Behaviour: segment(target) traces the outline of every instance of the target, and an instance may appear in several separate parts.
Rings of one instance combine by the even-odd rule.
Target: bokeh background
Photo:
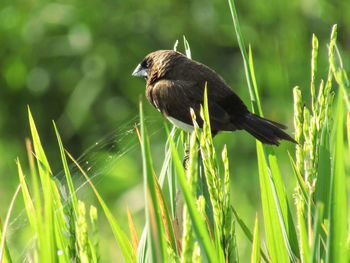
[[[0,218],[4,219],[12,196],[18,183],[15,160],[18,156],[26,167],[25,138],[30,136],[26,105],[30,107],[54,173],[60,178],[62,170],[57,144],[51,120],[55,120],[66,148],[89,170],[99,191],[122,225],[127,230],[125,205],[128,204],[135,218],[136,226],[140,235],[144,220],[141,158],[134,125],[138,123],[138,108],[140,96],[144,102],[148,129],[150,130],[152,150],[156,171],[159,172],[164,155],[163,151],[166,138],[163,118],[144,99],[144,80],[132,78],[130,74],[147,53],[160,49],[172,49],[176,40],[180,42],[178,49],[183,52],[183,34],[189,40],[193,59],[208,65],[221,75],[249,106],[249,96],[241,57],[235,36],[227,1],[221,0],[143,0],[109,0],[103,1],[83,0],[55,1],[33,0],[1,0],[0,5],[0,198],[1,202]],[[313,33],[318,36],[320,43],[318,79],[327,75],[327,45],[332,24],[338,23],[338,42],[345,68],[350,69],[350,8],[347,0],[264,0],[236,1],[236,6],[246,44],[251,44],[254,56],[255,72],[261,96],[263,109],[266,117],[288,125],[288,133],[293,134],[293,111],[292,88],[298,84],[307,95],[310,81],[311,38]],[[254,138],[242,132],[231,134],[220,134],[215,139],[218,151],[227,143],[231,170],[233,203],[244,220],[252,227],[255,213],[260,211],[260,196]],[[10,249],[16,262],[23,260],[31,240],[21,197],[17,201],[8,237]],[[119,255],[118,248],[102,213],[100,213],[101,262],[115,262]],[[294,186],[287,151],[295,152],[291,143],[283,143],[277,150],[284,179],[290,194]],[[88,204],[95,204],[94,196],[89,187],[80,187],[79,196]],[[239,238],[238,243],[242,261],[249,258],[250,244],[243,238]],[[77,187],[84,182],[76,171],[75,177]],[[305,103],[309,101],[306,94]]]

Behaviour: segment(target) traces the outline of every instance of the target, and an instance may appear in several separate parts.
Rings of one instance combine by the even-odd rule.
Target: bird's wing
[[[196,119],[199,125],[202,126],[202,121],[200,117],[200,107],[203,103],[203,87],[200,87],[195,81],[173,80],[160,80],[155,83],[153,87],[150,87],[146,93],[148,99],[154,107],[158,109],[165,117],[172,117],[192,126],[192,121],[190,113],[190,108],[193,109],[197,117]],[[209,109],[211,125],[213,131],[226,130],[233,130],[235,129],[230,122],[230,116],[220,105],[209,99]]]

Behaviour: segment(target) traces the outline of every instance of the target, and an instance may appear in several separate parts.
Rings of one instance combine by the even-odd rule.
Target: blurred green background
[[[138,121],[138,106],[140,95],[144,103],[156,170],[158,174],[164,157],[163,149],[166,138],[163,117],[146,102],[144,95],[144,80],[131,77],[131,73],[147,53],[160,49],[172,49],[176,40],[180,41],[179,50],[183,51],[182,38],[184,34],[190,43],[193,58],[211,67],[223,77],[249,106],[249,98],[242,61],[235,37],[227,1],[211,0],[176,0],[112,1],[72,0],[68,1],[12,0],[1,0],[0,5],[0,197],[1,202],[0,217],[5,218],[9,202],[18,182],[15,160],[17,156],[26,164],[25,138],[30,136],[27,117],[27,104],[30,107],[54,172],[60,178],[62,168],[57,144],[51,120],[55,120],[66,148],[81,162],[94,178],[97,187],[123,227],[127,228],[125,204],[130,205],[140,235],[143,224],[143,204],[142,171],[140,153],[134,126]],[[262,106],[266,117],[288,125],[288,133],[293,134],[293,111],[292,88],[297,85],[301,86],[303,92],[308,92],[310,77],[311,36],[313,32],[318,36],[320,44],[319,69],[318,79],[327,75],[326,47],[332,25],[338,23],[338,44],[343,56],[345,69],[350,69],[350,12],[348,0],[298,0],[294,1],[280,0],[237,0],[236,5],[245,42],[252,45],[256,76],[262,100]],[[233,203],[244,220],[252,227],[255,214],[260,208],[260,198],[254,138],[242,132],[217,135],[215,141],[219,153],[225,143],[228,147],[231,170]],[[21,198],[18,198],[10,229],[8,240],[15,262],[22,260],[30,246],[30,234]],[[117,246],[104,217],[100,214],[101,253],[103,262],[109,262],[119,256]],[[287,150],[293,151],[293,145],[284,142],[277,150],[283,175],[290,193],[294,187]],[[243,238],[238,240],[241,258],[249,258],[250,244]],[[80,192],[81,198],[88,203],[96,203],[89,187],[82,187]],[[78,187],[83,181],[77,171],[75,177]]]

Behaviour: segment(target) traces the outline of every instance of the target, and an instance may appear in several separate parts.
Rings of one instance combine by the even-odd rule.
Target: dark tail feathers
[[[246,116],[245,121],[242,123],[241,128],[247,131],[257,139],[263,143],[268,144],[275,145],[279,146],[279,140],[287,140],[297,144],[295,140],[286,133],[280,129],[286,129],[287,127],[283,125],[260,117],[249,112]]]

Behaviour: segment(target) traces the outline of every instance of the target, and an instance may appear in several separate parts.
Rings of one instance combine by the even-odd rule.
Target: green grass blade
[[[167,140],[165,148],[165,159],[164,159],[160,174],[159,175],[159,182],[162,187],[164,181],[166,177],[168,181],[169,191],[169,199],[171,212],[173,217],[175,217],[176,211],[176,195],[177,191],[176,176],[175,169],[172,160],[172,151],[168,140]],[[178,142],[179,144],[180,136],[180,130],[174,126],[173,125],[172,131],[171,129],[170,135],[173,139],[173,140]]]
[[[31,175],[31,181],[32,187],[34,194],[33,200],[29,195],[29,191],[26,185],[25,189],[22,183],[22,194],[24,189],[28,192],[28,196],[27,201],[32,201],[36,214],[31,214],[29,215],[27,211],[29,217],[35,218],[36,223],[31,225],[34,233],[38,235],[39,244],[44,242],[44,235],[42,234],[44,231],[42,213],[42,202],[40,192],[40,188],[38,178],[37,170],[35,164],[34,155],[32,145],[31,139],[26,139],[26,146],[29,164]],[[18,172],[20,179],[20,181],[23,176],[23,181],[25,184],[23,172],[21,168]],[[21,175],[20,171],[22,172],[22,176]],[[26,201],[26,199],[23,200]]]
[[[77,218],[78,212],[78,202],[77,197],[75,191],[74,185],[72,179],[69,169],[61,138],[57,129],[55,122],[53,122],[54,127],[57,139],[59,146],[61,158],[65,174],[70,195],[69,201],[72,205],[74,212],[76,218]]]
[[[298,227],[299,231],[300,242],[301,258],[302,258],[304,263],[308,263],[310,258],[310,251],[308,235],[308,230],[307,228],[305,211],[307,211],[305,208],[304,203],[300,201],[296,201],[299,202],[296,204],[297,208]]]
[[[188,209],[197,238],[199,244],[206,258],[209,262],[220,262],[217,257],[216,251],[211,241],[208,231],[200,213],[197,208],[195,198],[192,193],[188,184],[182,163],[179,158],[177,151],[175,147],[175,144],[171,137],[169,137],[173,155],[174,161],[177,171],[178,178]]]
[[[51,174],[52,174],[52,172],[47,159],[45,153],[41,144],[40,138],[35,125],[29,106],[28,108],[28,112],[30,128],[32,136],[34,149],[37,159],[41,164],[37,165],[39,166],[39,171],[43,169],[45,169],[44,171],[45,173],[48,172]]]
[[[241,32],[239,24],[238,17],[236,10],[235,5],[233,0],[228,0],[229,5],[233,22],[236,35],[240,49],[243,58],[244,66],[250,97],[252,103],[253,111],[254,113],[261,110],[259,106],[260,104],[258,101],[258,97],[256,93],[255,93],[252,75],[249,67],[249,61],[244,42]]]
[[[278,229],[271,230],[276,234],[268,239],[271,245],[273,240],[277,246],[280,246],[282,240],[285,244],[290,258],[294,262],[294,256],[299,254],[295,228],[288,205],[276,158],[271,147],[265,152],[265,147],[258,143],[258,156],[259,162],[260,180],[265,180],[260,184],[264,187],[269,187],[268,183],[273,191],[262,189],[262,195],[271,195],[263,197],[263,207],[268,209],[273,209],[272,203],[275,203],[277,211],[270,211],[263,214],[268,217],[273,216],[274,218],[267,219],[269,227],[276,226],[270,223],[278,223],[273,219],[279,219],[280,230],[283,232],[278,234]],[[260,105],[258,91],[255,79],[251,48],[248,58],[240,28],[238,18],[233,0],[228,0],[233,21],[234,27],[243,59],[247,82],[251,99],[253,112],[259,112],[262,116],[262,111]],[[274,246],[275,254],[282,253]],[[267,206],[267,202],[269,202],[269,208]]]
[[[288,150],[288,155],[290,159],[290,161],[292,165],[294,173],[295,176],[299,186],[302,192],[303,196],[305,200],[305,201],[309,200],[309,194],[308,194],[306,186],[303,178],[298,169],[296,164],[293,159],[291,155]]]
[[[347,140],[349,153],[350,155],[350,111],[348,111],[347,116]],[[350,156],[349,157],[350,159]]]
[[[149,253],[147,253],[148,249],[148,240],[147,242],[148,228],[149,228],[147,223],[146,221],[143,232],[140,239],[139,245],[137,251],[137,261],[138,263],[142,263],[149,262],[148,257],[149,259]]]
[[[195,235],[192,224],[191,219],[189,215],[187,206],[183,206],[183,210],[182,215],[183,219],[182,243],[182,253],[181,255],[182,259],[182,263],[189,263],[193,261],[192,256],[194,252],[196,246],[195,241]],[[190,145],[189,158],[187,162],[186,174],[187,176],[188,184],[190,187],[190,189],[194,196],[197,196],[199,191],[197,191],[198,175],[198,167],[200,164],[198,158],[198,146],[196,134],[192,132],[190,140]]]
[[[158,195],[159,202],[159,206],[161,209],[163,221],[163,223],[166,227],[165,226],[165,231],[167,235],[168,239],[169,242],[174,251],[178,251],[174,230],[173,224],[170,217],[169,210],[166,204],[164,195],[162,191],[159,183],[157,179],[158,178],[154,178],[154,181]]]
[[[185,36],[183,36],[185,51],[186,55],[190,60],[191,58],[191,53],[190,46]]]
[[[44,218],[42,226],[42,231],[43,239],[40,243],[40,255],[41,261],[50,261],[54,262],[58,261],[55,236],[52,234],[55,232],[54,221],[54,206],[52,196],[52,188],[51,183],[50,174],[52,174],[51,169],[40,141],[40,139],[30,110],[28,106],[28,112],[30,128],[32,136],[34,151],[37,162],[39,173],[43,191],[44,208],[43,215],[44,213]]]
[[[220,194],[223,189],[222,186],[218,164],[216,156],[215,148],[213,145],[213,140],[211,132],[211,128],[209,118],[208,100],[207,93],[207,84],[205,84],[204,95],[204,101],[203,106],[201,109],[200,115],[203,120],[203,125],[202,132],[199,132],[198,125],[194,123],[198,141],[200,142],[201,153],[207,186],[209,194],[209,198],[207,202],[212,204],[213,217],[214,221],[210,223],[213,225],[216,246],[216,250],[218,254],[218,259],[224,258],[224,253],[222,245],[223,229],[223,222],[224,224],[223,215],[224,211],[223,200],[222,195]],[[192,120],[195,122],[195,119]]]
[[[265,147],[264,145],[262,146],[264,153],[265,163],[269,172],[270,177],[270,184],[272,191],[273,189],[274,196],[277,212],[279,216],[281,228],[284,238],[285,243],[290,257],[293,261],[294,255],[299,255],[299,250],[296,232],[296,230],[286,196],[281,174],[277,161],[277,158],[272,147]],[[258,111],[261,116],[263,115],[260,103],[258,90],[254,74],[254,67],[253,63],[252,52],[249,48],[249,66],[252,83],[254,90],[255,96],[257,101],[256,106]]]
[[[236,210],[232,207],[231,208],[236,219],[236,220],[241,228],[243,232],[250,242],[253,243],[253,235],[249,228],[248,227],[238,214]],[[270,262],[261,247],[260,250],[261,255],[265,262]]]
[[[33,201],[30,195],[28,187],[26,183],[25,178],[19,159],[17,159],[17,164],[19,179],[22,189],[22,194],[24,202],[25,207],[30,224],[35,235],[41,236],[38,229],[37,214],[34,206]]]
[[[41,144],[39,136],[33,119],[28,107],[29,119],[33,142],[34,150],[39,170],[40,179],[42,184],[44,205],[44,221],[36,220],[39,224],[40,232],[37,232],[43,237],[39,237],[40,241],[40,254],[41,260],[47,261],[48,259],[61,261],[69,260],[69,240],[64,235],[64,231],[67,231],[64,213],[60,195],[57,184],[51,177],[51,169]],[[37,218],[43,216],[41,215],[37,214]],[[58,252],[61,251],[60,255],[58,258]]]
[[[150,149],[149,139],[147,133],[144,123],[143,111],[142,106],[142,102],[140,99],[140,112],[141,134],[141,146],[143,166],[144,184],[145,198],[146,208],[145,206],[146,214],[146,220],[148,223],[149,229],[148,236],[149,234],[151,253],[151,260],[154,262],[167,262],[168,260],[166,249],[166,245],[163,226],[159,206],[155,183],[154,179],[154,175],[152,159]]]
[[[64,149],[61,138],[54,121],[53,123],[54,127],[59,146],[61,157],[62,164],[64,168],[66,178],[69,191],[68,204],[64,209],[62,205],[58,191],[53,191],[54,197],[55,211],[57,211],[55,214],[55,219],[56,225],[55,225],[57,236],[57,242],[59,247],[63,250],[68,247],[76,254],[76,248],[73,244],[77,243],[76,236],[76,224],[71,223],[69,227],[70,236],[70,240],[63,238],[60,230],[66,228],[66,224],[64,212],[66,210],[71,209],[74,211],[71,213],[73,218],[68,222],[76,222],[79,217],[78,206],[78,202],[70,172],[68,166],[67,160],[65,154]],[[66,252],[62,255],[66,256]],[[53,184],[53,190],[55,187]]]
[[[254,232],[253,241],[251,259],[251,263],[260,263],[260,239],[259,228],[258,219],[258,215],[256,214],[255,224],[254,228]]]
[[[327,262],[338,262],[336,263],[348,262],[348,245],[347,241],[348,231],[348,225],[347,223],[348,213],[346,187],[346,180],[344,164],[344,116],[343,93],[339,91],[336,122],[336,140],[334,161],[334,165],[331,188],[330,207],[329,234],[327,244],[328,249]]]
[[[9,255],[6,243],[6,237],[8,226],[10,219],[11,214],[13,209],[13,207],[18,195],[21,188],[21,183],[17,188],[10,204],[5,221],[4,225],[1,232],[0,249],[0,262],[3,262],[5,263],[5,261],[10,262],[11,260],[11,258],[9,256]],[[5,259],[4,257],[5,254]]]
[[[82,173],[90,185],[94,192],[103,210],[112,229],[114,235],[120,247],[124,257],[125,261],[129,263],[136,262],[136,256],[133,252],[132,246],[124,231],[121,228],[111,212],[107,206],[97,190],[85,172],[81,167],[77,161],[66,151],[66,153],[68,156],[75,164]]]
[[[4,247],[3,252],[2,259],[0,259],[0,262],[5,263],[12,263],[12,261],[8,247],[6,242],[4,242]],[[0,221],[0,236],[2,236],[3,230],[3,226],[1,220]],[[2,238],[1,237],[0,242],[2,242]]]
[[[263,112],[261,106],[258,88],[256,81],[254,68],[253,57],[252,52],[251,45],[249,45],[249,72],[251,77],[250,78],[252,82],[252,84],[254,88],[254,92],[256,99],[256,103],[254,112],[258,112],[260,116],[263,116]]]
[[[299,250],[296,232],[296,230],[286,196],[285,191],[280,172],[276,156],[272,147],[266,147],[262,144],[262,148],[264,151],[265,163],[269,172],[270,185],[274,195],[275,203],[280,222],[282,232],[284,239],[290,258],[294,261],[294,255],[299,255]],[[257,105],[260,115],[263,116],[262,110],[260,104],[259,96],[254,74],[254,70],[251,47],[249,50],[249,62],[251,77],[253,83],[255,95],[257,99]],[[304,194],[306,197],[306,188],[303,183],[303,180],[299,180]],[[269,155],[266,158],[266,152]],[[301,176],[297,178],[301,179]]]
[[[316,213],[314,226],[313,230],[314,236],[312,244],[311,254],[311,258],[310,262],[315,263],[320,262],[318,255],[320,247],[321,239],[321,225],[323,220],[324,212],[324,207],[323,203],[318,203],[316,210]]]
[[[298,242],[296,232],[296,228],[294,224],[291,212],[289,206],[288,202],[279,167],[277,162],[277,158],[272,148],[273,147],[267,147],[268,159],[268,163],[270,168],[271,174],[270,180],[271,188],[274,190],[273,193],[276,192],[278,199],[274,196],[276,208],[279,215],[280,225],[285,227],[282,227],[282,231],[284,236],[284,240],[289,253],[290,257],[293,257],[293,255],[298,256],[300,252],[299,251]]]
[[[295,261],[295,255],[299,255],[299,250],[296,233],[296,229],[291,214],[286,196],[285,191],[276,156],[272,148],[273,147],[266,147],[259,142],[257,142],[257,146],[259,169],[260,181],[264,179],[265,183],[261,183],[261,187],[269,187],[266,189],[262,189],[261,192],[263,203],[263,209],[272,209],[268,213],[264,213],[265,225],[266,227],[266,222],[273,221],[278,217],[280,228],[274,228],[272,232],[274,233],[270,240],[277,238],[278,245],[283,240],[289,256],[290,260]],[[253,81],[254,89],[256,97],[259,98],[258,91],[255,81]],[[251,74],[254,74],[252,60],[251,58],[249,63],[251,70]],[[262,111],[258,102],[257,106],[261,115],[262,115]],[[274,201],[274,203],[267,205],[267,200]],[[263,195],[271,195],[267,196],[263,197]],[[276,210],[272,210],[274,206]],[[281,233],[278,233],[280,229]],[[272,217],[270,218],[265,218],[266,217]],[[253,80],[256,79],[252,77]],[[283,237],[283,239],[279,238]]]
[[[64,209],[61,200],[60,194],[57,186],[55,180],[50,180],[52,191],[52,199],[53,205],[52,203],[53,215],[53,223],[54,233],[50,233],[55,237],[55,245],[54,249],[57,256],[59,253],[59,262],[69,262],[69,250],[71,249],[69,246],[69,241],[65,235],[68,229],[67,228],[65,219],[66,215],[64,213]]]
[[[262,201],[264,219],[266,236],[268,249],[270,257],[272,262],[290,262],[289,259],[287,250],[285,246],[278,214],[275,207],[275,203],[273,193],[270,187],[270,180],[264,155],[263,149],[261,143],[257,143],[258,163],[259,169],[260,185]]]
[[[316,203],[320,202],[324,204],[324,208],[325,218],[328,218],[329,206],[329,200],[331,181],[331,157],[330,153],[328,123],[325,123],[322,129],[320,142],[319,153],[319,157],[317,173],[317,178],[315,190],[315,201]]]

